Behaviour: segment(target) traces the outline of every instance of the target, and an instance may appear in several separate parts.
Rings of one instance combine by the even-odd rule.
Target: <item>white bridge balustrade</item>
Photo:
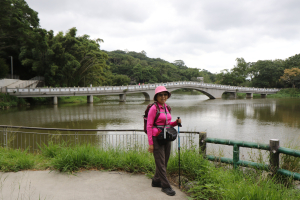
[[[185,81],[180,81],[176,82],[160,83],[140,85],[118,86],[110,86],[88,87],[72,87],[50,88],[6,88],[6,92],[13,96],[21,98],[34,97],[53,97],[53,104],[57,104],[57,97],[66,96],[87,96],[87,103],[93,103],[93,95],[119,95],[121,101],[126,101],[126,94],[133,93],[143,93],[146,101],[152,100],[154,96],[155,92],[155,88],[158,86],[164,86],[171,92],[175,90],[185,88],[197,90],[208,96],[211,99],[216,99],[221,98],[223,93],[230,93],[232,98],[236,98],[236,93],[246,93],[248,98],[252,98],[254,93],[257,94],[261,94],[262,99],[268,94],[272,94],[277,93],[281,89],[271,88],[257,88],[243,87],[223,85],[206,83]]]

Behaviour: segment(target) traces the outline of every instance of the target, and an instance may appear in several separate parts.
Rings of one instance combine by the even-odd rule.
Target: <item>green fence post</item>
[[[206,154],[206,141],[205,141],[207,137],[207,133],[205,132],[199,132],[199,153],[203,153],[202,154],[205,158]]]
[[[237,169],[238,165],[237,164],[239,160],[239,146],[236,144],[234,144],[233,149],[233,165],[234,169]]]
[[[279,169],[279,153],[278,149],[280,145],[279,144],[279,140],[277,139],[271,139],[270,142],[270,170],[274,176],[277,172],[278,167]]]

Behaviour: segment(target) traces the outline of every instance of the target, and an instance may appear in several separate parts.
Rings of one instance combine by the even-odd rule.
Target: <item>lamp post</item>
[[[13,56],[9,56],[11,57],[11,77],[13,80]]]

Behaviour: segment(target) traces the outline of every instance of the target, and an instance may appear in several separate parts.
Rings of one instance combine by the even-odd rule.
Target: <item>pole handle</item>
[[[181,127],[182,127],[181,123],[178,123],[178,126]],[[180,117],[177,117],[177,119],[180,119]]]

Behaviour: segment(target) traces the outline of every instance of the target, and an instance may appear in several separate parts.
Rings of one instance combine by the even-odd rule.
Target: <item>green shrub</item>
[[[11,95],[7,94],[0,93],[0,108],[7,107],[22,105],[25,105],[26,103],[26,101],[22,98],[18,98],[14,96],[9,96]]]
[[[29,154],[25,151],[9,149],[4,148],[0,147],[0,170],[4,172],[13,171],[15,172],[26,169],[30,169],[34,167],[35,163],[35,159],[33,155],[31,154]]]
[[[266,95],[268,96],[266,97],[273,98],[299,98],[300,96],[300,89],[296,88],[285,88],[287,89],[282,89],[278,92],[275,94]]]

